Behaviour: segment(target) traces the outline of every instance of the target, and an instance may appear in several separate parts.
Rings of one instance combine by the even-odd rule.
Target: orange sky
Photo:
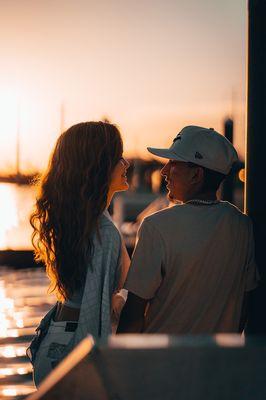
[[[120,126],[124,139],[126,154],[146,155],[145,146],[168,146],[175,135],[185,124],[199,124],[213,127],[221,131],[224,117],[234,113],[236,126],[236,145],[240,154],[244,154],[244,144],[246,0],[144,0],[137,2],[129,0],[47,0],[43,1],[29,0],[1,1],[0,26],[1,31],[0,40],[1,57],[0,70],[0,170],[11,169],[15,163],[15,149],[18,114],[20,123],[22,169],[42,168],[46,165],[49,154],[60,131],[60,107],[64,104],[64,122],[67,127],[82,120],[99,119],[105,116]]]

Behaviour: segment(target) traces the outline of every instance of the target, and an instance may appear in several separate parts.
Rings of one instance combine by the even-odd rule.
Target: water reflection
[[[19,344],[20,345],[8,345],[0,347],[0,357],[9,358],[20,357],[25,356],[27,346]]]
[[[10,298],[6,297],[6,293],[4,287],[4,282],[0,280],[0,318],[1,322],[0,331],[0,337],[6,337],[11,336],[9,332],[9,328],[11,327],[11,320],[13,319],[14,305],[14,300]]]
[[[33,317],[35,312],[24,306],[31,305],[39,306],[43,301],[43,296],[38,295],[38,296],[26,298],[26,291],[24,292],[25,298],[22,297],[22,292],[17,289],[17,282],[13,283],[9,282],[8,278],[0,280],[0,319],[1,323],[0,328],[0,338],[12,337],[16,337],[29,334],[33,334],[34,331],[33,326],[38,323],[38,319]],[[16,297],[20,294],[20,301],[15,304],[14,298],[8,296],[6,287],[8,287],[11,293],[13,288],[13,297],[16,291]],[[27,293],[29,293],[28,289]]]
[[[12,365],[7,365],[3,368],[0,367],[0,379],[8,376],[15,375],[21,375],[30,374],[32,371],[31,365],[27,364],[24,366],[21,365],[23,364],[10,364]]]
[[[20,399],[35,390],[32,380],[32,368],[26,356],[26,349],[28,346],[37,325],[43,315],[51,306],[55,301],[54,296],[47,296],[48,280],[44,272],[41,268],[18,270],[14,270],[0,265],[0,371],[0,398]]]
[[[34,388],[29,385],[19,386],[14,385],[6,387],[4,389],[0,389],[0,394],[1,398],[14,398],[17,396],[24,396],[28,395],[34,391]]]

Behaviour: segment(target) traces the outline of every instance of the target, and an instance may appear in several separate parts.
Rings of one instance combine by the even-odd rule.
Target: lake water
[[[20,399],[35,390],[32,380],[32,368],[25,354],[26,349],[31,339],[37,325],[43,315],[51,306],[55,301],[55,297],[47,295],[48,281],[42,268],[16,270],[0,266],[0,373],[0,399]]]
[[[32,380],[32,369],[25,352],[39,321],[55,301],[54,296],[47,296],[48,281],[42,268],[30,269],[25,265],[23,269],[16,270],[0,264],[0,399],[21,399],[35,390]],[[33,207],[35,196],[35,188],[28,186],[19,186],[12,184],[0,183],[0,250],[7,249],[31,249],[31,228],[29,222],[29,216]]]

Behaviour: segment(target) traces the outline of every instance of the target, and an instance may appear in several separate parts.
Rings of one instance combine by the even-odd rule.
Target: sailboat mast
[[[17,127],[16,144],[16,175],[19,176],[20,176],[20,104],[18,104],[17,113]]]
[[[61,104],[60,111],[60,133],[64,132],[65,128],[65,109],[63,101]]]

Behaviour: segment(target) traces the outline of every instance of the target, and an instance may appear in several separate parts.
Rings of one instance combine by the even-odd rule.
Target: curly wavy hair
[[[89,261],[93,253],[92,235],[97,229],[98,219],[106,207],[109,187],[113,170],[122,156],[123,146],[120,132],[115,125],[105,122],[84,122],[73,126],[63,133],[58,139],[54,150],[51,156],[47,171],[41,178],[38,183],[39,190],[34,211],[29,219],[33,228],[32,243],[34,247],[36,261],[44,262],[47,274],[50,280],[50,292],[55,292],[59,300],[69,299],[73,294],[84,282]]]

